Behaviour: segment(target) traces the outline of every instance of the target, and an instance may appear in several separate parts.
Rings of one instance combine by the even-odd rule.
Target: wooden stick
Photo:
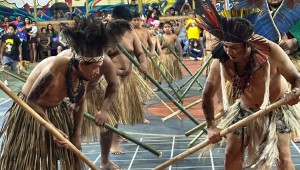
[[[172,112],[174,112],[174,110],[167,105],[155,92],[151,89],[143,79],[139,77],[139,78],[141,81],[148,89],[149,91],[150,89],[151,93],[153,93],[162,103],[163,104]],[[135,75],[138,75],[138,73],[136,73],[136,70],[135,72],[133,68],[132,70]],[[177,115],[175,116],[179,117],[177,118],[181,120],[181,118]]]
[[[162,152],[156,150],[152,148],[146,144],[139,141],[135,139],[129,135],[124,132],[117,129],[111,126],[106,123],[105,123],[104,127],[109,130],[121,136],[138,145],[149,151],[159,157],[163,156],[162,155]],[[90,114],[85,112],[84,114],[86,118],[94,122],[95,122],[95,117],[91,115]]]
[[[203,129],[201,132],[200,130],[200,133],[195,136],[195,137],[188,145],[189,148],[193,146],[198,139],[204,134],[204,133]]]
[[[50,124],[45,120],[37,113],[15,94],[7,87],[6,87],[2,81],[0,81],[0,88],[18,104],[25,110],[25,112],[29,114],[34,118],[43,126],[54,136],[60,140],[66,142],[69,150],[72,152],[86,163],[91,169],[96,170],[97,170],[97,167],[80,151],[68,140],[59,132],[58,133],[57,129]]]
[[[254,120],[269,113],[273,110],[285,104],[286,104],[285,98],[283,98],[279,100],[266,107],[266,109],[262,110],[260,110],[241,120],[225,129],[223,129],[220,133],[221,136],[224,137],[228,134],[235,131],[243,126],[244,126]],[[183,159],[188,156],[194,153],[212,143],[207,139],[201,143],[176,156],[173,158],[154,168],[154,170],[162,170],[173,164],[178,161]],[[300,91],[297,91],[296,94],[297,95],[299,96],[300,95]]]
[[[195,127],[185,133],[186,138],[187,137],[199,130],[203,130],[201,129],[205,128],[206,124],[206,121],[205,121],[201,123]],[[220,119],[222,117],[222,113],[219,113],[215,115],[214,118],[216,120]]]
[[[163,122],[167,120],[168,119],[169,119],[174,116],[178,115],[181,111],[182,110],[176,110],[178,111],[174,112],[167,116],[163,118],[162,119]],[[200,100],[196,100],[195,102],[189,104],[189,105],[183,107],[186,109],[190,108],[199,103],[202,102],[202,99],[198,99]]]
[[[3,70],[3,72],[8,74],[19,80],[24,81],[22,82],[26,82],[27,78],[23,77],[25,76],[18,75],[8,70],[4,67],[2,67],[4,66],[0,67],[1,68],[0,71],[2,72]]]

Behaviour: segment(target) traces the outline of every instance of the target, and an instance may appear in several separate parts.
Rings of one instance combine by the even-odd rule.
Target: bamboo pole
[[[247,117],[228,127],[220,132],[220,136],[223,137],[224,137],[228,134],[235,131],[245,125],[258,118],[267,114],[273,110],[285,104],[286,104],[285,98],[283,98],[273,103],[268,106],[263,110],[260,110]],[[178,161],[183,159],[188,156],[194,153],[210,144],[211,144],[209,140],[207,138],[206,140],[182,153],[167,161],[154,168],[154,170],[162,170],[173,164]],[[300,95],[300,91],[297,91],[296,94],[298,96]]]
[[[15,94],[7,87],[6,87],[2,81],[0,81],[0,88],[19,105],[25,110],[25,112],[32,116],[35,120],[36,120],[44,127],[54,136],[60,140],[66,142],[69,150],[72,152],[86,163],[91,169],[96,170],[97,170],[97,167],[80,151],[68,140],[59,132],[58,132],[56,128],[50,124],[45,120],[37,113]]]
[[[192,76],[185,82],[183,84],[180,88],[182,89],[185,85],[193,79],[194,79],[198,72],[200,72],[202,70],[203,73],[203,70],[202,69],[204,69],[210,65],[206,65],[206,61],[196,72],[193,76]],[[211,56],[207,59],[210,60],[212,59],[212,56]]]
[[[161,90],[162,93],[170,100],[189,118],[197,125],[200,124],[198,120],[197,120],[186,110],[167,92],[166,92],[160,84],[156,81],[155,80],[152,76],[147,73],[145,73],[146,77],[160,90]],[[139,68],[140,64],[125,50],[121,44],[117,44],[118,49],[121,50],[136,67]]]
[[[161,69],[157,63],[152,57],[147,50],[143,44],[142,43],[142,47],[146,54],[147,54],[151,61],[154,65],[159,71],[162,75],[164,75],[163,77],[167,82],[170,86],[170,84],[173,85],[171,84],[173,83],[169,83],[167,77],[166,79],[166,75]],[[179,90],[182,94],[182,92],[179,86],[176,82],[175,79],[167,69],[166,70],[168,74],[172,79],[173,81],[174,79],[174,84],[175,84],[177,88],[176,92],[174,89],[174,94],[178,92]],[[156,54],[154,55],[157,55],[157,53],[155,52]],[[159,56],[155,56],[157,57]]]
[[[0,72],[3,72],[12,76],[15,78],[24,82],[26,82],[26,78],[20,75],[16,75],[18,74],[12,72],[8,70],[2,66],[0,70]]]
[[[176,96],[180,103],[183,103],[183,100],[182,99],[176,91],[172,85],[168,80],[168,79],[164,73],[159,67],[158,65],[150,55],[149,57],[150,59],[153,64],[159,71],[165,80]],[[147,52],[144,46],[142,45],[143,48],[145,52]]]
[[[159,37],[161,41],[165,42],[165,43],[167,47],[171,52],[174,56],[184,68],[190,75],[190,76],[194,76],[193,75],[189,69],[187,67],[181,60],[177,55],[175,52],[170,46],[164,39],[163,36],[159,36],[156,30],[155,33],[158,37]],[[201,88],[203,88],[201,84],[198,80],[196,80],[198,84]]]
[[[206,125],[206,121],[203,122],[190,130],[185,133],[186,138],[187,137],[199,130],[203,129],[203,127],[204,129]],[[222,117],[222,113],[219,113],[215,115],[214,118],[216,120],[220,119]]]
[[[179,92],[183,93],[179,86],[175,81],[176,80],[172,75],[166,66],[162,61],[156,51],[155,52],[155,58],[156,56],[157,60],[159,60],[159,61],[164,68],[166,72],[171,78],[173,81],[174,79],[174,83],[175,82],[178,89],[177,88],[176,92],[181,91]]]
[[[162,152],[156,150],[152,148],[146,144],[139,141],[135,139],[129,135],[124,132],[117,129],[111,126],[106,123],[105,123],[104,127],[109,130],[121,136],[138,145],[149,151],[159,157],[163,156],[162,155]],[[95,117],[94,117],[88,113],[85,112],[84,114],[87,119],[92,121],[95,122]]]
[[[198,139],[204,134],[204,133],[203,129],[200,133],[195,136],[195,137],[188,145],[189,148],[193,146]]]
[[[177,115],[182,111],[180,110],[176,110],[178,111],[174,112],[167,116],[163,118],[162,119],[163,122],[171,118],[172,117],[176,116]],[[202,102],[202,99],[198,99],[200,100],[196,100],[195,102],[189,104],[189,105],[183,107],[186,109],[190,108],[196,105],[196,104],[200,104],[198,103]]]
[[[143,84],[147,87],[147,89],[151,91],[151,93],[153,93],[157,98],[158,99],[163,103],[161,104],[163,104],[172,112],[174,112],[174,110],[167,105],[155,92],[151,89],[143,79],[139,77],[139,78]],[[138,75],[138,73],[132,69],[133,74]],[[175,116],[179,117],[177,118],[181,120],[181,118],[177,115]]]
[[[181,98],[184,98],[185,96],[192,86],[198,79],[201,74],[205,68],[205,67],[209,65],[212,58],[212,55],[204,64],[199,71],[200,72],[197,72],[194,78],[194,79],[187,88],[182,95]]]

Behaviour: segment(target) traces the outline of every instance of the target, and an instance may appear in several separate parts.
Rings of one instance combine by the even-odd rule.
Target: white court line
[[[300,154],[300,150],[298,146],[292,141],[291,141],[293,145]]]
[[[138,145],[132,159],[128,168],[129,169],[131,169],[131,167],[136,156],[139,148],[139,145]],[[141,142],[143,138],[141,138],[140,141]]]
[[[93,163],[93,164],[97,164],[95,163],[100,159],[101,155],[101,152],[99,155]],[[91,170],[91,168],[90,168],[87,170]],[[100,164],[101,166],[101,161]]]
[[[173,157],[174,151],[175,140],[175,136],[174,135],[173,139],[171,151],[171,154],[170,159],[174,158]],[[173,169],[172,168],[172,164],[169,168],[169,170]]]
[[[210,154],[211,162],[212,170],[215,170],[214,162],[212,154],[212,151],[210,149]]]
[[[10,101],[11,99],[12,101],[11,97],[10,99],[8,99],[0,103],[0,105],[2,105]]]

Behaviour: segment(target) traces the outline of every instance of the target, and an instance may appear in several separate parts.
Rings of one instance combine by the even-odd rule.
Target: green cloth
[[[289,31],[297,40],[299,47],[300,45],[300,21],[299,19],[296,23]]]

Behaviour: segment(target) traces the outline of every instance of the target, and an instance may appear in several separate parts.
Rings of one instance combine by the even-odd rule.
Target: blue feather
[[[278,10],[277,11],[273,17],[273,19],[282,37],[286,32],[288,32],[291,27],[300,19],[300,4],[298,3],[294,5],[295,6],[291,8],[287,6],[287,0],[285,0]]]

